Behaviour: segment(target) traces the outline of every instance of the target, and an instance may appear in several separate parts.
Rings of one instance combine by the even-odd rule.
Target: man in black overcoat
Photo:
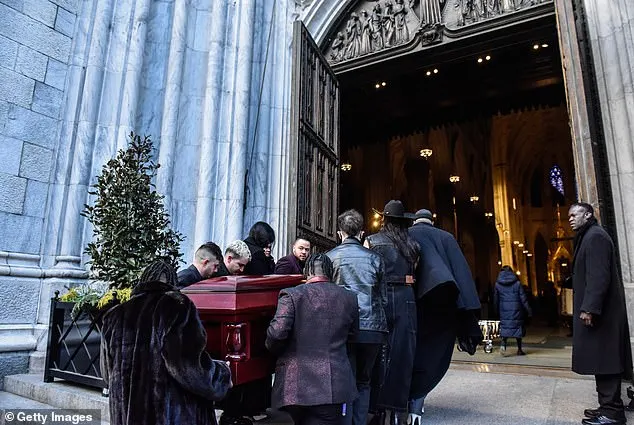
[[[632,359],[624,289],[618,273],[614,244],[607,232],[597,223],[592,206],[586,203],[576,203],[571,206],[568,216],[571,227],[576,233],[574,241],[573,272],[572,276],[574,293],[572,370],[579,374],[595,376],[599,405],[598,409],[585,409],[582,424],[589,425],[625,424],[624,406],[621,397],[621,384],[622,378],[630,379],[632,374]]]
[[[455,238],[449,233],[433,226],[433,215],[429,210],[423,209],[416,212],[414,224],[409,230],[409,234],[420,245],[420,260],[416,272],[417,341],[410,395],[409,409],[410,422],[414,425],[421,420],[420,416],[424,411],[424,398],[440,381],[448,370],[457,336],[468,339],[473,338],[471,346],[475,347],[482,338],[475,314],[480,308],[480,302],[469,266]]]

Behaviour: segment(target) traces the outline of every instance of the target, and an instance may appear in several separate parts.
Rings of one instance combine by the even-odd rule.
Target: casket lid
[[[304,275],[267,275],[263,276],[227,276],[214,278],[205,280],[182,289],[181,292],[187,294],[191,294],[215,292],[244,292],[268,290],[276,290],[285,288],[302,283],[304,280]]]

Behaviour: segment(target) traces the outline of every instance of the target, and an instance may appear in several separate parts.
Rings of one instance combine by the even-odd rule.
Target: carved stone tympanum
[[[326,49],[326,58],[332,64],[349,61],[372,55],[388,49],[396,49],[409,48],[416,45],[425,46],[442,42],[446,30],[455,33],[462,28],[495,18],[501,18],[501,24],[505,21],[504,17],[553,0],[360,0],[350,11],[331,37],[330,44]]]

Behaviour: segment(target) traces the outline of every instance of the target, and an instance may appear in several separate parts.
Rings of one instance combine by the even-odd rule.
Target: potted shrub
[[[184,236],[170,228],[170,217],[163,206],[163,196],[157,192],[153,181],[159,166],[152,158],[153,146],[150,137],[142,137],[131,132],[129,145],[104,165],[101,173],[89,192],[94,198],[94,204],[85,206],[82,214],[93,225],[93,239],[84,250],[90,258],[90,283],[71,288],[61,297],[56,296],[52,301],[48,344],[44,378],[48,383],[57,377],[103,388],[99,365],[100,318],[109,306],[129,300],[132,287],[146,266],[159,258],[177,267],[182,255],[179,249]]]

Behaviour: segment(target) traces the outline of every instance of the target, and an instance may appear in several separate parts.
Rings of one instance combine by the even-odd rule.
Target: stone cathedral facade
[[[371,47],[354,46],[343,52],[333,41],[342,20],[360,2],[345,0],[0,0],[0,377],[36,367],[45,352],[50,298],[56,290],[88,278],[83,250],[92,233],[80,212],[89,199],[88,190],[104,163],[123,147],[130,130],[153,136],[160,167],[156,185],[165,198],[174,226],[187,237],[182,247],[188,262],[196,246],[209,239],[222,245],[243,236],[256,220],[268,221],[277,232],[276,256],[284,254],[294,233],[288,223],[294,216],[297,180],[292,133],[293,22],[301,20],[333,65],[345,66],[345,60],[363,56]],[[599,207],[596,173],[608,175],[611,192],[609,210],[613,213],[623,277],[630,308],[634,299],[634,196],[634,6],[630,0],[613,0],[606,6],[602,0],[557,0],[552,4],[557,14],[579,196]],[[607,151],[608,170],[595,170],[592,143],[597,143],[585,99],[592,94],[584,90],[580,41],[573,17],[583,8],[594,74],[601,142]],[[453,13],[446,27],[467,25],[482,11],[453,12],[465,6],[459,1],[447,0],[442,6]],[[428,0],[424,15],[441,22],[441,10]],[[421,36],[431,46],[442,34],[437,26]],[[417,28],[404,26],[397,40],[406,45]]]

